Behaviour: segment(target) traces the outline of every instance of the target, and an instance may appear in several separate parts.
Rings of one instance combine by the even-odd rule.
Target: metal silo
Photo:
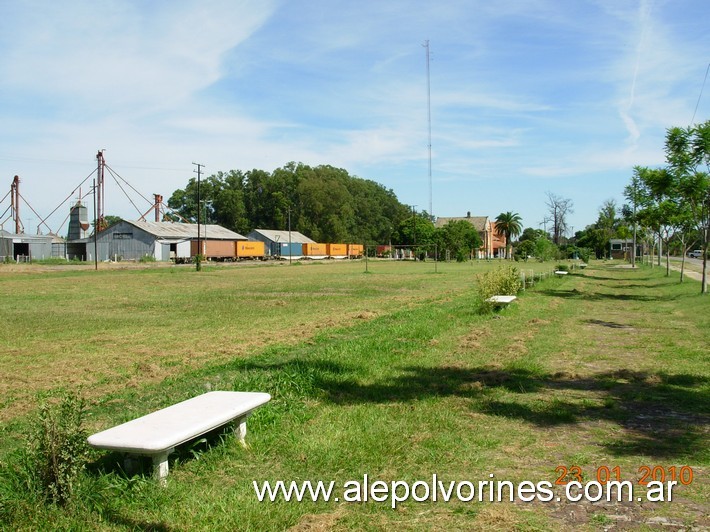
[[[70,216],[68,232],[68,240],[77,240],[86,237],[86,232],[90,226],[88,219],[88,211],[86,207],[82,205],[79,200],[70,210]]]

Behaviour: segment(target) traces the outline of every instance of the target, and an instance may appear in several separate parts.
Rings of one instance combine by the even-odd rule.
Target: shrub
[[[486,303],[486,299],[494,295],[515,295],[522,289],[522,284],[518,270],[514,267],[505,267],[494,270],[491,270],[476,276],[476,288],[479,296],[485,309],[490,309],[490,305]]]
[[[76,394],[67,392],[54,401],[47,397],[41,402],[39,412],[29,438],[29,464],[35,471],[40,490],[46,500],[62,506],[69,502],[88,457],[88,445],[86,441],[86,434],[82,427],[85,401]]]
[[[569,271],[569,265],[565,263],[561,263],[556,266],[556,270],[559,271]]]
[[[140,257],[139,261],[141,263],[156,262],[156,258],[154,256],[147,254],[146,254]]]

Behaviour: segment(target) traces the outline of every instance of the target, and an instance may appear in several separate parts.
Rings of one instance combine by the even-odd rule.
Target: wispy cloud
[[[385,2],[244,0],[150,2],[112,0],[51,2],[8,2],[0,19],[0,176],[22,174],[25,195],[46,212],[94,167],[96,149],[106,148],[108,162],[146,191],[168,195],[192,177],[191,160],[205,163],[208,171],[257,168],[272,169],[291,160],[339,166],[393,188],[405,203],[427,204],[427,105],[424,40],[431,40],[431,86],[435,214],[450,215],[477,209],[488,215],[534,203],[539,191],[552,186],[592,204],[603,187],[621,190],[633,164],[662,164],[664,129],[690,121],[707,63],[706,1],[687,0],[682,11],[673,2],[590,0],[576,2],[455,0],[437,4],[399,0]],[[109,208],[130,217],[115,195]],[[580,219],[593,216],[594,205],[576,210]],[[517,184],[500,195],[501,182]],[[698,115],[710,109],[704,101]]]

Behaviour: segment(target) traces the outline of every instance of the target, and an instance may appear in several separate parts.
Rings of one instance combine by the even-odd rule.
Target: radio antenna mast
[[[432,144],[431,121],[431,102],[430,79],[430,53],[429,40],[426,40],[423,46],[425,47],[426,53],[427,94],[428,126],[428,174],[429,196],[429,215],[432,219],[433,217],[432,167]]]

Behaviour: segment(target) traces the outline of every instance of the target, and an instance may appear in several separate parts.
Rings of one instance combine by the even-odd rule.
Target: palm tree
[[[495,221],[496,227],[495,231],[497,235],[505,237],[506,241],[506,252],[512,261],[512,238],[516,237],[521,234],[522,230],[521,218],[519,214],[508,211],[497,216]],[[507,251],[510,247],[510,252]]]

